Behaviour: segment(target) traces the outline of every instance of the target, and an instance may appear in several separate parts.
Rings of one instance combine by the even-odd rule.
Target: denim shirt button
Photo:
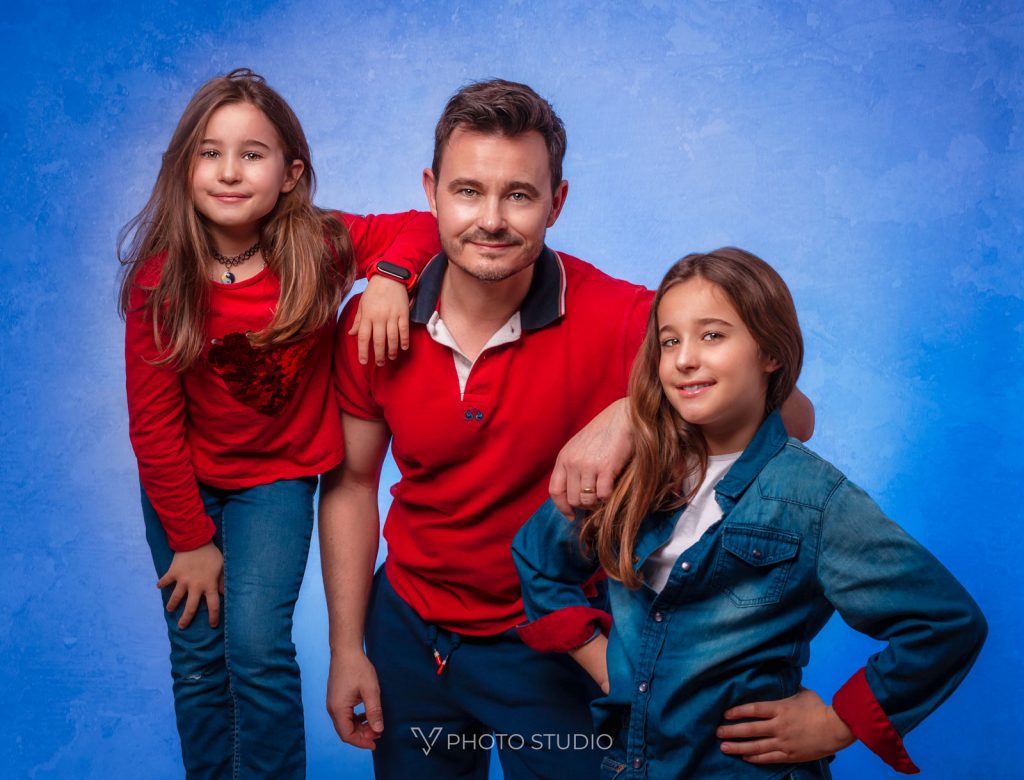
[[[644,681],[639,684],[638,689],[640,693],[646,693],[649,688],[648,682]]]
[[[632,762],[632,767],[635,769],[640,769],[643,764],[643,759],[639,757],[635,757]]]
[[[691,569],[691,563],[688,561],[683,561],[681,565],[681,567],[682,571],[687,572]]]
[[[654,612],[653,619],[655,622],[659,623],[663,621],[664,617],[662,612],[659,611],[655,613]]]

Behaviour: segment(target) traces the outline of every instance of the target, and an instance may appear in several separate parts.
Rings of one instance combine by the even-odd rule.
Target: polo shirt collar
[[[535,330],[547,326],[565,314],[565,289],[566,285],[565,270],[560,258],[555,252],[544,246],[535,264],[531,285],[520,308],[521,323],[524,330]],[[442,251],[430,261],[420,274],[417,291],[410,313],[411,322],[426,325],[436,310],[442,283],[449,259]]]

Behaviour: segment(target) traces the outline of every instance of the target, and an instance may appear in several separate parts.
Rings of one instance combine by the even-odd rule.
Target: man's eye
[[[516,202],[521,202],[526,201],[529,197],[524,193],[520,192],[510,193],[509,198]]]
[[[464,197],[471,197],[475,195],[476,191],[470,188],[463,188],[458,191],[458,194]]]

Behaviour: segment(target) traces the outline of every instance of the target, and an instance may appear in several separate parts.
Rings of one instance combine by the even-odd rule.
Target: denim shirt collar
[[[763,468],[783,447],[788,440],[788,436],[777,409],[767,417],[741,455],[715,489],[716,499],[723,512],[726,516]],[[634,569],[639,570],[650,555],[668,541],[680,516],[687,509],[684,505],[674,510],[650,513],[644,520],[638,532],[634,555]]]
[[[779,413],[776,409],[764,421],[739,458],[716,487],[716,499],[726,514],[731,509],[772,457],[780,452],[789,439]]]
[[[565,291],[566,283],[564,267],[555,252],[545,245],[534,264],[533,276],[530,287],[520,307],[521,324],[524,330],[535,330],[545,327],[565,314]],[[417,292],[410,311],[410,318],[413,323],[426,324],[436,310],[444,276],[448,266],[448,258],[442,251],[432,259],[419,276]]]

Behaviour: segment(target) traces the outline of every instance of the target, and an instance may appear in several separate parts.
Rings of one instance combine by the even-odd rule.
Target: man
[[[644,332],[651,292],[609,277],[585,262],[547,249],[543,238],[561,212],[569,188],[561,173],[565,130],[549,104],[525,85],[498,80],[469,85],[451,98],[436,128],[433,166],[423,173],[424,189],[438,223],[444,251],[423,270],[411,312],[411,349],[384,367],[360,366],[353,339],[339,340],[335,380],[344,416],[346,460],[323,480],[320,509],[321,550],[330,617],[332,655],[327,705],[343,740],[374,751],[378,778],[486,777],[490,745],[497,744],[506,778],[596,777],[602,745],[594,743],[588,705],[599,689],[566,654],[537,654],[521,643],[513,627],[525,621],[509,544],[520,526],[548,496],[548,480],[562,444],[626,392],[629,369]],[[588,505],[610,485],[610,472],[622,461],[623,437],[587,433],[577,451],[608,450],[610,462],[601,470],[588,457],[567,456],[555,484],[572,503]],[[385,528],[389,556],[374,580],[372,571],[378,545],[378,482],[389,441],[401,475]],[[569,628],[581,646],[594,636],[602,613],[583,609]],[[621,403],[603,415],[622,421]],[[343,316],[346,331],[356,310],[351,304]],[[364,703],[365,717],[353,714]]]

